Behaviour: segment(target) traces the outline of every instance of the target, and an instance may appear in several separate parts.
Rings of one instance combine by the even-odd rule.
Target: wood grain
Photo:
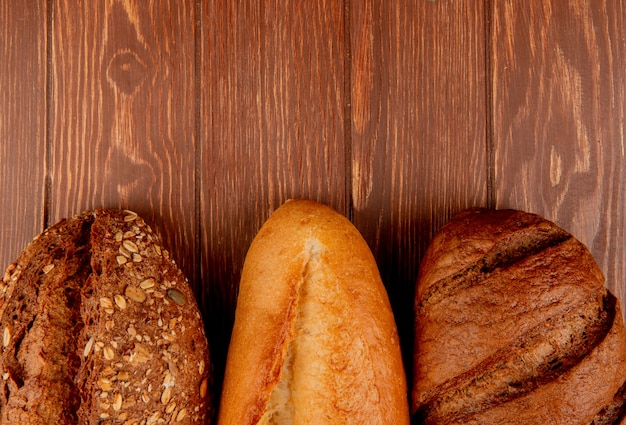
[[[344,214],[348,213],[346,158],[344,76],[345,43],[344,36],[344,7],[341,2],[310,2],[271,0],[258,3],[209,0],[202,3],[202,104],[201,203],[203,259],[202,264],[204,289],[202,302],[211,324],[209,331],[219,373],[223,365],[233,319],[240,273],[249,244],[271,212],[289,198],[305,197],[329,204]]]
[[[476,1],[440,2],[386,2],[353,0],[350,6],[352,138],[352,188],[354,203],[354,222],[366,238],[376,257],[393,305],[408,366],[413,338],[413,295],[420,260],[433,235],[451,215],[466,207],[487,204],[485,44],[484,4]]]
[[[0,258],[0,266],[2,270],[17,258],[19,253],[31,239],[43,229],[44,212],[46,147],[46,95],[47,31],[47,4],[45,0],[29,0],[16,3],[3,1],[0,5],[0,164]]]
[[[626,94],[626,6],[621,0],[605,0],[590,2],[580,0],[529,2],[519,1],[493,2],[493,20],[492,43],[495,174],[497,206],[523,209],[541,214],[559,224],[588,246],[607,277],[607,286],[617,293],[622,302],[626,301],[626,209],[626,201],[624,133]]]
[[[164,237],[164,243],[190,280],[195,290],[199,290],[198,272],[195,173],[196,166],[195,57],[195,2],[191,0],[171,2],[106,0],[96,2],[54,1],[54,22],[52,46],[52,159],[51,222],[87,209],[102,207],[130,208],[142,216]]]

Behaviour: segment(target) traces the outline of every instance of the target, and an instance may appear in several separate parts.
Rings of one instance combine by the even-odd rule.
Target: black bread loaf
[[[436,234],[424,257],[417,282],[412,410],[416,422],[427,424],[615,424],[624,422],[626,369],[626,333],[619,301],[604,287],[604,276],[586,247],[563,229],[537,215],[511,210],[470,209],[457,215]]]
[[[0,331],[4,334],[0,356],[0,424],[180,424],[206,424],[212,408],[210,357],[200,313],[188,283],[148,225],[132,211],[96,210],[59,222],[37,237],[7,269],[0,285]]]

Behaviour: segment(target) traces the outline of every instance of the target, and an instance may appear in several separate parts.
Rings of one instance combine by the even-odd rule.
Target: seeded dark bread
[[[347,219],[327,206],[307,200],[290,200],[275,211],[261,228],[248,251],[243,268],[233,333],[229,347],[218,425],[369,424],[401,425],[409,423],[407,389],[396,327],[388,298],[372,254],[359,232]]]
[[[561,228],[537,215],[513,210],[469,209],[457,215],[436,235],[424,256],[417,283],[412,411],[418,424],[615,424],[624,422],[626,369],[626,333],[619,301],[605,288],[603,275],[586,247]]]
[[[206,424],[212,409],[210,357],[200,313],[188,283],[150,227],[134,212],[117,210],[96,210],[62,221],[48,229],[27,246],[15,263],[8,267],[0,286],[0,330],[4,333],[0,361],[0,424],[200,424]]]

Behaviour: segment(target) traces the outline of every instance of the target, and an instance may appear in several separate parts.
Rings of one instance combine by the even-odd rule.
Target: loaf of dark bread
[[[565,231],[537,215],[511,210],[470,209],[457,215],[436,235],[424,256],[417,282],[412,410],[415,422],[427,424],[615,424],[624,422],[626,369],[626,335],[619,301],[605,288],[603,275],[586,247]]]
[[[0,287],[0,327],[3,337],[0,359],[0,424],[196,424],[205,424],[212,413],[211,374],[208,346],[199,310],[188,283],[148,225],[133,212],[117,210],[96,210],[59,222],[37,237],[7,269]]]

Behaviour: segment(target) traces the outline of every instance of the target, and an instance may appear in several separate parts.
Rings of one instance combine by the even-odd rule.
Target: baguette
[[[415,305],[415,336],[412,411],[417,423],[432,424],[615,424],[624,422],[626,368],[626,335],[619,301],[605,288],[603,274],[585,246],[561,228],[537,215],[513,210],[470,209],[457,215],[437,233],[424,256],[417,281]]]
[[[347,219],[326,206],[308,200],[291,200],[276,210],[262,227],[250,247],[243,267],[233,331],[228,353],[218,420],[219,425],[351,424],[409,424],[406,381],[393,314],[373,256],[363,238]]]
[[[0,356],[0,424],[42,425],[47,424],[205,424],[212,410],[210,357],[201,317],[192,292],[186,280],[148,225],[133,212],[117,210],[98,210],[87,212],[52,226],[32,241],[6,271],[0,287],[0,331],[4,333]]]

